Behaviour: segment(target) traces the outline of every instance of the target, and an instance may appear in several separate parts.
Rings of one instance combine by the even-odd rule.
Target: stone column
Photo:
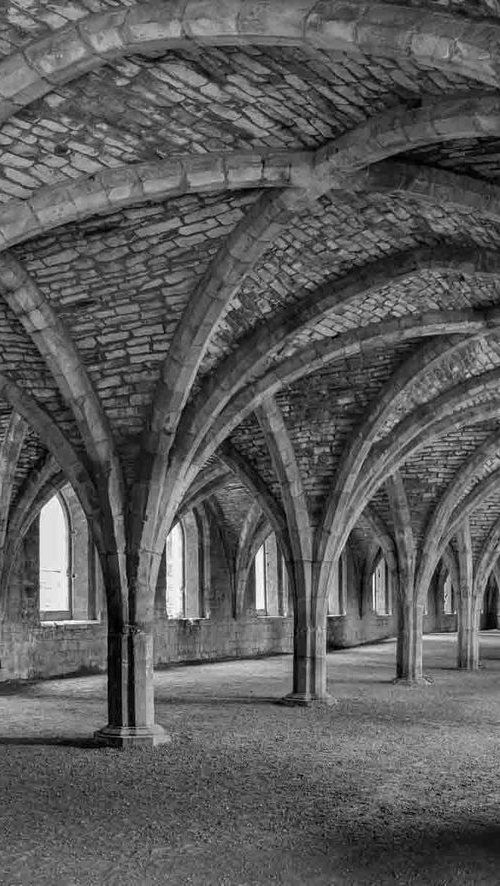
[[[108,725],[95,733],[95,739],[115,747],[142,746],[152,746],[168,740],[163,728],[154,722],[153,658],[153,637],[152,626],[125,625],[119,629],[110,624],[108,628]]]
[[[461,669],[474,670],[479,667],[479,601],[474,594],[474,566],[469,521],[465,520],[456,536],[459,571],[459,590],[457,602],[457,667]]]
[[[294,701],[298,704],[307,704],[319,700],[327,700],[329,696],[326,687],[326,618],[325,624],[307,625],[300,624],[300,620],[294,620],[294,649],[293,672],[293,691],[287,698]]]
[[[423,603],[415,601],[411,598],[398,595],[397,621],[398,625],[396,675],[396,680],[410,684],[425,682],[422,670],[423,648],[423,617],[424,607]]]
[[[461,587],[457,603],[457,668],[468,670],[475,670],[479,668],[479,629],[480,609],[479,602],[468,589]]]
[[[294,571],[298,578],[299,598],[295,599],[294,616],[293,686],[292,692],[282,700],[286,703],[307,706],[314,702],[330,702],[331,698],[327,691],[326,644],[326,605],[313,605],[311,592],[313,563],[309,562],[295,563]]]
[[[153,673],[153,624],[154,600],[158,569],[150,581],[138,580],[132,594],[129,587],[118,592],[118,585],[124,572],[116,568],[116,558],[110,558],[112,565],[105,579],[107,583],[108,623],[108,724],[95,733],[96,741],[117,747],[152,746],[169,741],[169,737],[161,726],[155,723]],[[124,618],[124,612],[128,612],[128,619]]]

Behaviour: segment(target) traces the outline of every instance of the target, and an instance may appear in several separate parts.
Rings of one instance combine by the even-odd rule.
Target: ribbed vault
[[[300,639],[303,661],[314,658],[324,639],[319,629],[331,574],[349,538],[365,564],[382,547],[393,559],[408,596],[419,602],[451,540],[463,562],[472,556],[476,597],[496,565],[500,513],[496,504],[500,472],[500,192],[498,188],[500,131],[500,25],[497,4],[460,2],[376,3],[230,0],[226,3],[38,3],[15,13],[4,3],[0,55],[0,333],[0,556],[10,563],[32,512],[64,478],[72,484],[89,521],[102,564],[114,644],[132,627],[148,633],[156,581],[167,533],[177,517],[204,502],[217,519],[232,564],[247,562],[254,540],[273,530],[290,569],[297,608],[308,622]]]

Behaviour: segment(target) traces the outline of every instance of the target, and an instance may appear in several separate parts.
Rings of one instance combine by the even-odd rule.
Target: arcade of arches
[[[153,667],[178,662],[293,652],[292,705],[327,701],[326,650],[398,635],[394,676],[411,684],[422,682],[422,633],[457,630],[457,666],[474,670],[479,664],[478,630],[498,625],[500,514],[500,8],[496,0],[419,0],[368,4],[359,0],[171,0],[135,3],[130,0],[14,0],[2,4],[0,48],[0,680],[108,670],[108,719],[98,736],[112,745],[160,743],[167,735],[154,716]]]

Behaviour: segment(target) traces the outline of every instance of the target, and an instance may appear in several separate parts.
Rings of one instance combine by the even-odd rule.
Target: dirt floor
[[[154,884],[240,886],[268,884],[451,884],[500,884],[500,632],[493,631],[480,637],[485,669],[473,675],[454,670],[455,636],[433,635],[425,638],[425,669],[436,682],[418,690],[393,685],[395,644],[391,642],[329,654],[329,687],[337,702],[331,708],[299,709],[276,705],[275,700],[290,690],[290,657],[177,668],[157,673],[157,720],[171,732],[173,743],[153,750],[119,751],[92,747],[90,735],[105,722],[105,679],[100,677],[48,681],[14,687],[0,684],[0,883],[69,886],[84,884]]]

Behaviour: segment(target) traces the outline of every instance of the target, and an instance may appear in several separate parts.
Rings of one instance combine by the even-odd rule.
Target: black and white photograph
[[[0,886],[500,886],[500,91],[500,0],[0,0]]]

